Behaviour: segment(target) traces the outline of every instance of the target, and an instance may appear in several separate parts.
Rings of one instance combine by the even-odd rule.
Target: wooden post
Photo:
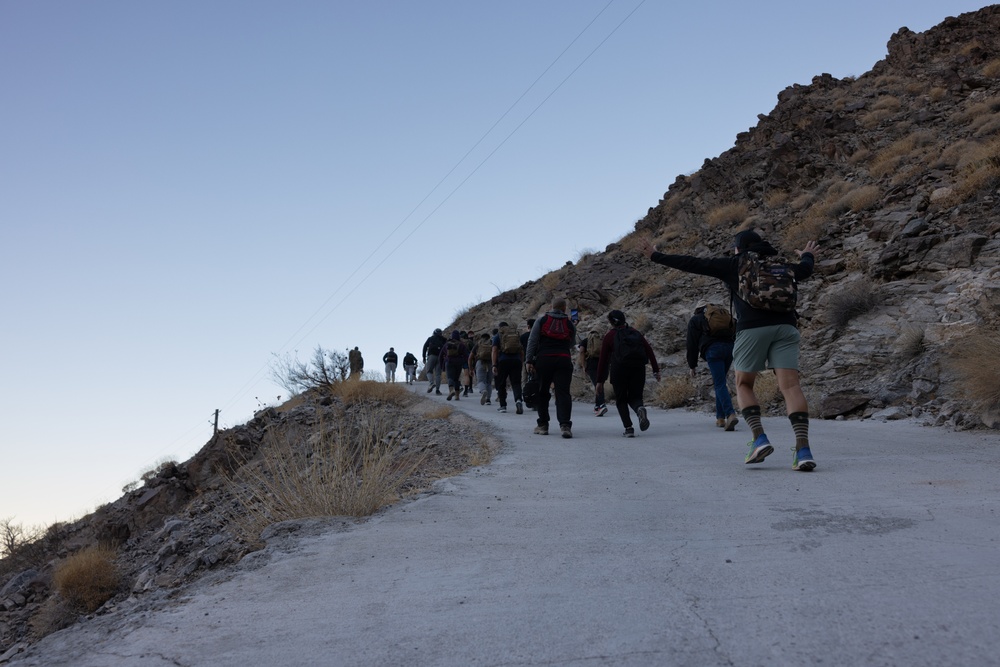
[[[217,435],[218,431],[219,409],[216,409],[214,413],[213,439]]]

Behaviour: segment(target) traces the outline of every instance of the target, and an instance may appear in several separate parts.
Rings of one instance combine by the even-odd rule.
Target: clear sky
[[[613,242],[631,230],[679,174],[692,173],[773,108],[780,90],[826,71],[838,77],[863,74],[885,56],[887,39],[903,25],[917,32],[988,3],[956,0],[729,1],[683,3],[663,0],[343,1],[176,0],[172,2],[0,0],[0,300],[0,407],[0,517],[34,525],[74,518],[120,496],[122,487],[162,459],[186,460],[210,438],[216,408],[223,427],[243,423],[260,407],[288,396],[269,376],[274,354],[308,357],[317,344],[336,351],[359,345],[369,370],[379,370],[387,348],[417,353],[433,328],[447,325],[457,312]]]

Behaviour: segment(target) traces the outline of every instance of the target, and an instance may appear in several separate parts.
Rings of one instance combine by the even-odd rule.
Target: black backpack
[[[613,348],[612,359],[615,364],[633,366],[646,364],[648,359],[642,334],[633,328],[626,325],[616,332]]]
[[[540,389],[540,384],[535,375],[528,373],[522,387],[522,398],[524,405],[530,409],[535,409],[537,400]]]

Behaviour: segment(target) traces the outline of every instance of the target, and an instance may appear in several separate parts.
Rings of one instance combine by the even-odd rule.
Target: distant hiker
[[[734,357],[738,401],[745,421],[751,428],[752,438],[744,463],[753,464],[761,462],[774,451],[762,427],[760,404],[753,390],[757,374],[766,369],[773,369],[786,405],[786,411],[795,435],[795,451],[792,464],[793,470],[812,471],[816,465],[810,449],[808,434],[808,405],[800,385],[798,366],[800,337],[795,309],[798,282],[812,275],[818,245],[813,240],[806,243],[804,249],[795,251],[801,261],[797,263],[784,262],[778,256],[778,251],[753,231],[747,230],[735,235],[733,257],[707,258],[660,253],[648,238],[641,249],[653,262],[683,271],[718,278],[729,288],[736,318]]]
[[[526,329],[520,336],[520,342],[523,349],[526,353],[528,342],[529,336],[535,322],[535,318],[530,318],[526,320]]]
[[[480,394],[480,405],[491,405],[493,377],[492,368],[492,341],[489,333],[483,332],[470,352],[469,363],[470,368],[474,369],[476,379],[477,389]]]
[[[556,414],[562,438],[572,438],[572,399],[570,388],[573,372],[572,349],[576,340],[575,326],[566,315],[566,298],[558,297],[553,300],[550,311],[534,322],[527,343],[527,371],[536,376],[539,383],[539,392],[537,402],[537,424],[534,434],[548,435],[549,417],[548,405],[554,383]]]
[[[447,400],[460,400],[462,391],[461,376],[463,367],[467,365],[468,350],[463,342],[459,331],[455,330],[440,351],[440,363],[444,368],[448,383],[449,393]]]
[[[406,382],[411,385],[413,384],[417,377],[417,372],[418,360],[411,352],[407,352],[404,357],[403,361],[403,365],[406,375]]]
[[[361,375],[363,372],[364,363],[362,355],[357,346],[352,350],[350,350],[348,355],[350,372],[350,379],[360,379]]]
[[[472,392],[472,379],[475,369],[475,364],[466,359],[463,364],[462,383],[464,389],[463,396],[469,396]],[[467,350],[471,351],[474,345],[474,332],[464,330],[461,334],[461,339]]]
[[[608,410],[606,406],[603,385],[598,390],[598,369],[603,339],[603,334],[595,326],[579,343],[581,365],[595,390],[595,398],[594,415],[598,417],[604,416]]]
[[[695,378],[699,356],[706,361],[712,376],[715,398],[716,426],[725,428],[726,431],[733,431],[739,420],[733,407],[731,397],[727,383],[727,378],[733,359],[733,343],[735,335],[735,322],[728,310],[724,306],[703,302],[699,303],[688,323],[686,338],[686,355],[691,377]]]
[[[509,326],[507,322],[500,322],[497,329],[497,333],[492,337],[492,368],[499,404],[498,412],[507,413],[507,383],[509,379],[515,403],[516,414],[523,414],[523,408],[521,378],[521,371],[524,358],[519,336],[516,330]]]
[[[628,325],[625,314],[619,310],[612,310],[608,315],[608,322],[614,327],[603,337],[597,374],[599,390],[603,393],[603,383],[609,378],[615,393],[616,406],[624,427],[623,436],[631,438],[635,435],[629,409],[634,410],[639,419],[639,431],[646,431],[650,425],[643,399],[647,363],[651,366],[654,378],[660,380],[659,368],[653,350],[642,333]]]
[[[435,391],[436,395],[441,395],[440,386],[441,375],[442,369],[439,363],[439,357],[441,349],[447,341],[443,334],[441,329],[437,328],[425,342],[422,353],[425,373],[429,382],[429,386],[427,392]]]
[[[385,365],[386,382],[395,382],[395,373],[398,360],[399,359],[392,346],[389,350],[383,357],[383,362]]]

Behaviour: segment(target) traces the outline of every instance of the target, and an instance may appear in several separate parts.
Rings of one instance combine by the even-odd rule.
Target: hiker
[[[348,356],[350,372],[350,379],[360,379],[364,365],[363,357],[357,345],[353,350],[349,350]]]
[[[463,397],[472,394],[472,379],[475,368],[475,364],[468,359],[463,362],[462,384],[464,389]],[[474,332],[470,331],[463,331],[461,334],[462,342],[470,352],[474,346]]]
[[[528,372],[536,377],[539,383],[539,392],[536,404],[538,416],[534,434],[548,435],[549,417],[548,404],[554,382],[556,413],[562,438],[572,438],[572,398],[570,391],[573,369],[571,350],[576,340],[575,327],[566,314],[566,298],[558,297],[553,300],[550,311],[534,322],[528,340],[526,358]]]
[[[597,375],[599,392],[603,394],[605,381],[609,378],[615,393],[616,406],[624,427],[623,437],[633,438],[635,434],[630,409],[638,415],[640,431],[645,431],[651,426],[643,400],[647,363],[651,366],[654,377],[658,383],[660,379],[659,367],[652,349],[643,334],[627,324],[625,313],[619,310],[612,310],[606,318],[613,327],[602,339]]]
[[[447,341],[440,328],[436,328],[431,335],[426,341],[423,347],[422,354],[425,374],[429,382],[427,393],[435,391],[436,395],[441,395],[440,387],[441,373],[442,370],[439,363],[439,357],[441,349]]]
[[[703,301],[698,304],[688,323],[686,338],[686,356],[692,380],[696,377],[696,370],[699,356],[706,361],[712,377],[715,396],[716,427],[722,427],[727,431],[733,431],[739,420],[733,407],[727,381],[728,374],[733,360],[733,348],[735,333],[735,323],[729,311],[722,306]]]
[[[580,362],[595,391],[595,397],[594,416],[599,417],[604,416],[608,410],[606,406],[603,385],[598,390],[598,368],[603,338],[601,331],[595,327],[589,331],[586,337],[579,342]]]
[[[507,413],[507,383],[509,378],[515,403],[516,414],[523,414],[523,407],[521,382],[524,354],[517,331],[503,321],[498,324],[497,332],[492,339],[492,371],[497,392],[499,406],[498,412]]]
[[[450,338],[440,350],[440,363],[443,367],[446,375],[449,389],[447,400],[460,400],[462,392],[461,375],[463,368],[467,363],[468,351],[462,340],[460,332],[456,329],[452,333]]]
[[[395,373],[398,360],[399,359],[392,346],[389,350],[383,357],[383,362],[385,365],[386,382],[395,382]]]
[[[729,288],[736,320],[734,363],[738,402],[744,419],[753,433],[744,463],[753,464],[761,462],[774,451],[762,427],[760,404],[753,390],[756,375],[767,368],[774,370],[795,437],[792,470],[811,471],[816,467],[808,437],[808,405],[800,385],[798,366],[800,334],[797,328],[797,315],[794,309],[798,282],[812,275],[818,245],[813,241],[807,242],[802,250],[794,250],[801,260],[797,263],[783,263],[777,257],[779,252],[752,230],[746,230],[734,235],[733,257],[707,258],[660,253],[648,238],[640,249],[653,262],[683,271],[718,278]],[[770,288],[761,289],[760,282],[752,280],[754,274],[760,275],[765,263],[769,264],[763,276],[770,281]]]
[[[491,405],[493,376],[492,369],[492,341],[489,332],[484,332],[480,336],[470,353],[469,362],[469,367],[475,370],[477,389],[480,394],[480,405]]]
[[[406,375],[406,382],[411,385],[413,384],[417,377],[417,372],[418,360],[411,352],[407,352],[404,357],[403,361],[403,365]]]

